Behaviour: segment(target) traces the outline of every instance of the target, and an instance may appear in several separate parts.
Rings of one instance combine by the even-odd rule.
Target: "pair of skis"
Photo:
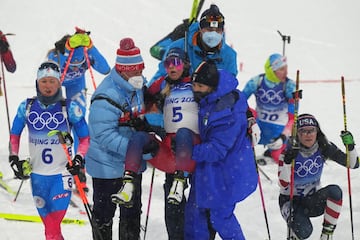
[[[7,183],[3,178],[3,175],[1,171],[0,174],[0,188],[4,189],[7,193],[8,193],[15,196],[16,195],[16,191],[13,190]]]
[[[7,220],[15,221],[30,222],[36,222],[40,223],[42,222],[40,216],[30,215],[20,214],[10,213],[6,213],[0,212],[0,218]],[[74,224],[82,226],[88,223],[87,222],[86,220],[71,218],[64,218],[62,221],[63,224]]]

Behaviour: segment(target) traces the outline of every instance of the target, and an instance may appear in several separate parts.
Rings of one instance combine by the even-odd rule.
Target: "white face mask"
[[[203,32],[202,35],[202,39],[203,41],[208,47],[213,48],[219,45],[222,39],[222,33],[218,33],[215,31],[212,31],[208,32]]]
[[[130,77],[128,80],[128,83],[132,85],[135,89],[140,89],[142,88],[144,84],[144,80],[143,76],[132,76],[134,77]]]

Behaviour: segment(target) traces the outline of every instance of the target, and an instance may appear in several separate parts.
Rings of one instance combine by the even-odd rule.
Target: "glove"
[[[351,151],[353,150],[355,145],[353,137],[351,133],[352,132],[346,131],[341,131],[340,138],[341,136],[344,145],[347,146],[348,146],[348,150]]]
[[[286,136],[283,134],[282,133],[279,137],[271,139],[271,142],[270,143],[266,145],[270,150],[277,150],[281,148],[283,144],[286,139]]]
[[[29,172],[30,167],[29,162],[25,160],[19,160],[19,157],[16,155],[10,155],[9,158],[10,165],[15,175],[18,179],[24,180],[29,179],[29,178],[30,170]]]
[[[73,175],[79,175],[80,171],[80,169],[84,168],[85,161],[84,160],[82,156],[77,154],[75,156],[71,162],[71,167],[69,163],[66,164],[66,166],[67,170]]]
[[[150,130],[150,127],[147,121],[140,118],[132,118],[129,122],[130,126],[134,128],[135,128],[136,131],[145,131],[145,132]]]
[[[90,48],[92,46],[92,42],[88,34],[84,33],[77,33],[75,34],[69,38],[68,42],[70,47],[73,48],[81,47],[85,47]]]
[[[8,42],[1,39],[0,40],[0,53],[5,53],[7,50],[8,52],[9,46]]]
[[[293,159],[295,159],[296,158],[298,154],[300,149],[299,145],[296,140],[292,140],[291,139],[290,143],[285,151],[284,158],[284,162],[287,164],[291,164]],[[295,143],[293,142],[295,141]]]
[[[61,53],[62,54],[66,53],[65,52],[65,47],[66,41],[67,41],[69,37],[72,37],[69,35],[64,35],[61,39],[56,42],[55,42],[54,46],[55,44],[55,49]]]
[[[252,144],[253,146],[257,145],[260,140],[261,131],[257,123],[255,118],[253,117],[251,117],[247,119],[248,121],[248,135],[251,136],[252,140]]]

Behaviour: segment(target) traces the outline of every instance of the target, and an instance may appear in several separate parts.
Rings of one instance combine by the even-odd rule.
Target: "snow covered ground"
[[[283,34],[292,36],[290,44],[286,44],[286,52],[289,64],[289,76],[294,79],[296,70],[300,70],[301,88],[304,94],[300,104],[300,113],[309,112],[316,116],[328,138],[342,148],[339,132],[344,128],[344,122],[339,77],[344,76],[346,80],[346,99],[347,125],[358,143],[360,142],[360,115],[358,111],[360,80],[358,57],[360,50],[358,42],[360,35],[358,25],[360,18],[358,11],[360,4],[357,0],[342,1],[338,0],[270,1],[263,0],[243,1],[205,1],[204,9],[216,2],[225,16],[227,39],[238,53],[238,64],[243,63],[243,70],[238,75],[240,90],[250,77],[263,71],[263,66],[268,55],[275,52],[282,52],[283,43],[277,29]],[[105,1],[47,1],[43,0],[23,1],[1,0],[0,17],[0,29],[4,32],[14,32],[16,36],[8,38],[18,65],[17,71],[13,74],[5,73],[9,105],[10,118],[14,117],[18,104],[25,98],[35,95],[34,81],[37,67],[44,60],[47,50],[53,47],[54,42],[67,33],[73,33],[75,25],[90,30],[93,42],[108,60],[109,64],[114,65],[116,51],[120,38],[131,36],[140,48],[146,65],[144,74],[148,79],[155,73],[158,62],[149,55],[149,47],[166,34],[184,19],[188,17],[192,0],[172,1],[159,0],[155,1],[142,0],[122,1],[109,0]],[[278,191],[276,166],[272,164],[261,167],[272,180],[268,181],[261,175],[262,184],[271,236],[274,240],[286,238],[286,226],[280,214],[277,202]],[[236,212],[247,239],[253,240],[266,239],[267,235],[259,191],[258,190],[246,200],[238,204]],[[332,163],[328,163],[323,174],[323,184],[338,183],[342,188],[344,193],[343,208],[334,239],[351,239],[350,216],[346,169]],[[164,178],[163,173],[156,171],[148,228],[147,239],[167,240],[163,216],[163,196],[162,185]],[[43,239],[43,226],[39,223],[12,222],[0,219],[0,227],[1,239]],[[17,201],[13,203],[13,198],[0,188],[0,212],[36,215],[36,211],[32,201],[29,182],[25,182]],[[16,190],[21,181],[12,179],[13,175],[7,160],[8,152],[8,132],[4,97],[0,97],[0,114],[1,118],[0,135],[0,156],[2,160],[0,168],[9,184]],[[355,239],[360,239],[360,201],[359,171],[355,170],[351,172],[352,194],[352,207],[355,230]],[[65,239],[91,239],[90,224],[84,226],[72,225],[62,225]],[[143,224],[145,222],[151,171],[146,171],[143,183]],[[320,234],[322,218],[313,219],[314,232],[310,239],[318,239]],[[79,214],[77,209],[70,207],[66,217],[87,219],[86,215]],[[22,138],[21,157],[27,157],[26,131]],[[104,76],[95,73],[96,82],[100,83]],[[117,239],[117,224],[115,220],[113,236]],[[259,155],[263,152],[263,147],[259,146],[255,149]],[[89,77],[88,84],[90,95],[93,91]]]

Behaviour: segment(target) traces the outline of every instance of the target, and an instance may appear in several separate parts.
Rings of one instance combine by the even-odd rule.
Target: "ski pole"
[[[294,93],[293,92],[294,100],[294,123],[292,129],[292,139],[295,139],[297,134],[297,121],[299,105],[299,101],[301,97],[301,90],[299,90],[299,70],[297,70],[296,77],[296,89]],[[291,166],[290,185],[290,213],[289,217],[288,222],[287,221],[288,227],[287,240],[290,240],[291,230],[291,225],[293,221],[293,207],[294,187],[294,176],[295,160],[294,158],[291,162]],[[296,147],[297,142],[293,140],[292,147]]]
[[[269,224],[267,216],[267,213],[265,205],[264,197],[262,187],[261,180],[259,172],[259,168],[260,169],[257,163],[256,162],[256,153],[254,147],[252,147],[253,152],[254,156],[255,166],[256,164],[256,169],[258,177],[258,181],[259,189],[261,200],[264,216],[265,221],[267,230],[268,238],[268,240],[271,240],[270,230],[269,228]]]
[[[84,48],[84,53],[86,60],[88,68],[90,72],[91,77],[94,90],[96,90],[96,84],[93,73],[90,61],[88,54],[87,48],[85,46]]]
[[[74,49],[71,49],[68,57],[63,71],[60,79],[60,83],[62,84],[64,80],[68,69],[74,52]]]
[[[85,210],[92,228],[97,236],[96,240],[104,240],[95,222],[93,221],[92,216],[93,214],[87,198],[83,189],[81,186],[81,183],[78,175],[74,175],[73,177],[75,181],[75,183],[79,192],[80,197],[84,205]],[[69,165],[72,166],[72,160],[68,150],[68,145],[72,145],[72,139],[70,134],[66,132],[62,132],[58,130],[53,130],[48,133],[48,136],[52,136],[56,134],[58,136],[60,144],[61,144],[68,161]]]
[[[261,169],[263,168],[259,168],[261,167],[257,164],[256,163],[258,171],[260,171],[260,172],[272,185],[272,181],[271,178],[264,172],[265,171]]]
[[[155,171],[155,167],[153,167],[151,180],[149,194],[148,205],[147,209],[145,225],[144,230],[144,235],[143,240],[147,239],[146,238],[147,229],[149,217],[150,208],[152,196],[153,187]]]
[[[13,202],[16,202],[18,196],[21,190],[23,184],[25,180],[27,180],[30,176],[31,171],[30,158],[27,158],[22,166],[23,172],[24,175],[28,177],[26,178],[21,179],[21,182],[19,187],[14,198]]]
[[[6,85],[4,70],[4,62],[1,56],[0,55],[1,61],[2,78],[3,82],[4,88],[4,92],[5,102],[7,117],[8,127],[9,136],[10,134],[10,125],[11,125],[10,123],[9,110],[7,94]],[[1,86],[0,88],[1,90]]]
[[[13,200],[13,202],[17,202],[16,201],[21,189],[24,182],[24,179],[22,179],[19,187]]]
[[[346,153],[347,159],[346,163],[347,171],[348,192],[349,198],[349,206],[350,212],[351,228],[352,240],[354,240],[354,229],[353,220],[352,201],[351,187],[350,168],[350,159],[348,145],[345,145],[346,149]],[[342,75],[341,80],[342,96],[343,114],[344,126],[344,130],[347,131],[347,125],[346,108],[345,89],[345,83],[344,78]]]
[[[283,42],[283,56],[285,56],[285,49],[286,41],[287,41],[289,45],[290,43],[290,41],[291,37],[289,36],[283,35],[278,29],[277,31],[281,37]]]

